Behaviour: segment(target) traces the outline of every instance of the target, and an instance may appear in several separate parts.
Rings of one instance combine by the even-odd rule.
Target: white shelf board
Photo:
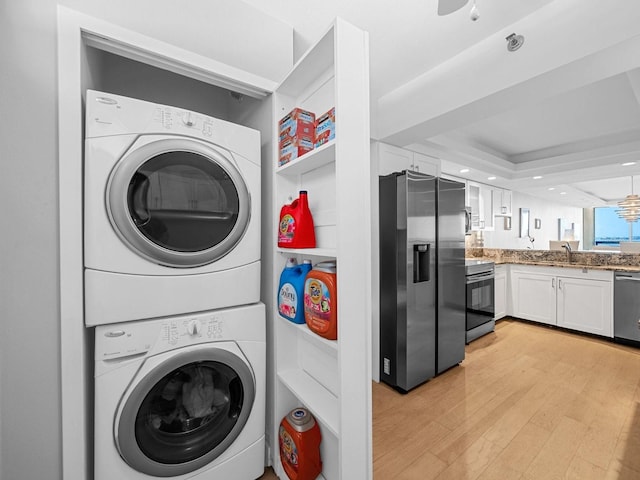
[[[276,173],[280,175],[298,175],[309,172],[335,161],[335,139],[323,145],[310,151],[298,158],[288,163],[277,168]]]
[[[303,336],[309,341],[324,350],[334,355],[337,355],[338,345],[338,340],[329,340],[322,337],[310,330],[306,324],[297,324],[286,319],[276,313],[279,319],[289,328],[293,329]]]
[[[295,249],[278,247],[277,250],[279,253],[286,254],[298,254],[314,256],[331,257],[337,257],[337,248],[299,248]]]
[[[334,28],[332,25],[319,42],[311,49],[297,62],[281,84],[277,89],[278,93],[296,97],[325,72],[328,68],[333,68],[334,60]]]
[[[308,408],[318,421],[328,428],[330,432],[338,438],[340,437],[339,430],[339,410],[338,399],[330,392],[304,371],[299,369],[290,369],[278,373],[278,377],[283,384]]]

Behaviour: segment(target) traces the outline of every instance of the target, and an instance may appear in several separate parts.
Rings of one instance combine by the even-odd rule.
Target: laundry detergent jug
[[[295,408],[281,422],[279,430],[279,442],[281,462],[288,477],[292,480],[315,480],[322,470],[322,465],[319,448],[321,440],[321,434],[319,426],[310,412],[304,408]]]
[[[310,330],[327,339],[332,340],[337,340],[337,296],[336,261],[329,261],[316,264],[311,271],[307,274],[304,291],[304,303],[305,321]]]
[[[312,268],[310,260],[305,260],[302,265],[297,265],[296,258],[289,258],[281,274],[277,302],[280,316],[297,324],[305,324],[304,311],[304,286],[306,275]]]
[[[281,208],[278,235],[278,246],[284,248],[316,248],[316,243],[314,225],[313,219],[308,204],[308,198],[307,191],[299,191],[299,198]]]

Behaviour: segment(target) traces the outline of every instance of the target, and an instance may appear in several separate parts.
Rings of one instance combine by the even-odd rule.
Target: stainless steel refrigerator
[[[386,383],[401,391],[405,392],[460,363],[465,355],[465,267],[464,257],[465,215],[464,184],[415,172],[405,171],[379,178],[380,262],[380,378]]]

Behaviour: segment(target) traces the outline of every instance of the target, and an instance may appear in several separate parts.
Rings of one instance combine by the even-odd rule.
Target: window
[[[618,246],[621,241],[640,241],[640,234],[633,235],[633,232],[640,232],[640,220],[630,224],[625,220],[619,217],[616,212],[620,207],[596,207],[594,210],[594,245]]]

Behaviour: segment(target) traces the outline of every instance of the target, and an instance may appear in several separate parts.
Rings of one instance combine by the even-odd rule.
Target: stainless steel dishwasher
[[[626,342],[631,341],[640,346],[640,272],[615,271],[614,279],[614,338]]]

